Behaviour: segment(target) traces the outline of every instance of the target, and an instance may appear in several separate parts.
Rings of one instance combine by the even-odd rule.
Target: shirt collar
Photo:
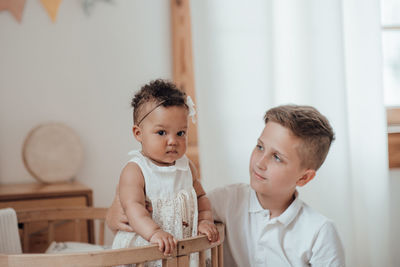
[[[284,225],[285,227],[289,225],[295,218],[298,214],[303,205],[303,202],[299,199],[298,195],[299,195],[298,191],[296,189],[294,196],[295,198],[288,208],[283,212],[280,216],[276,217],[276,221],[278,221]],[[255,213],[263,211],[265,211],[260,204],[257,197],[256,193],[252,188],[249,197],[249,213]]]
[[[296,189],[294,196],[295,199],[293,201],[290,205],[277,219],[279,221],[286,227],[287,226],[293,221],[300,211],[303,205],[302,204],[303,202],[299,199],[298,194],[299,194],[297,190]]]
[[[256,213],[264,210],[260,204],[257,197],[256,193],[251,187],[250,191],[249,200],[249,212],[252,213]]]

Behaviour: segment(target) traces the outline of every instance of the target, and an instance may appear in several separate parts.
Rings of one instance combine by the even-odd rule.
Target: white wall
[[[400,266],[399,242],[400,238],[400,232],[399,228],[400,222],[400,210],[397,203],[400,203],[400,196],[399,192],[400,188],[400,169],[398,168],[390,171],[390,201],[391,207],[390,205],[391,218],[390,222],[391,238],[391,243],[390,243],[392,259],[392,266]]]
[[[130,100],[134,92],[143,84],[154,78],[172,78],[172,67],[169,1],[144,1],[118,0],[112,5],[100,2],[94,8],[90,17],[86,16],[81,6],[81,0],[61,2],[56,23],[52,23],[39,1],[27,1],[21,25],[7,12],[0,12],[0,184],[31,182],[35,181],[24,168],[21,153],[23,141],[30,129],[39,124],[54,121],[65,123],[74,129],[80,137],[85,151],[84,164],[77,176],[78,180],[92,188],[94,193],[94,204],[98,206],[108,206],[111,202],[121,169],[127,159],[127,151],[138,147],[131,134],[131,115]]]
[[[199,141],[200,157],[202,169],[203,184],[206,190],[231,183],[248,182],[248,167],[250,155],[263,128],[263,116],[272,99],[268,95],[268,91],[272,86],[270,72],[272,55],[268,52],[271,48],[272,38],[264,30],[269,27],[270,17],[264,15],[271,9],[269,1],[258,0],[249,5],[244,5],[235,1],[191,1],[192,7],[192,19],[195,75],[199,114]]]

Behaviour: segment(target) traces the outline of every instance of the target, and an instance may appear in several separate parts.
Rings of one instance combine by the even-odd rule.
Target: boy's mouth
[[[172,151],[168,151],[165,153],[170,154],[175,154],[179,153],[175,150],[170,150]]]
[[[258,174],[257,172],[253,171],[253,174],[256,179],[264,181],[265,180],[266,180],[268,179]]]

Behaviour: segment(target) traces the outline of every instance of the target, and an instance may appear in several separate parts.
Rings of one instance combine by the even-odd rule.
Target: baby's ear
[[[132,129],[133,134],[135,138],[138,142],[141,142],[142,140],[142,132],[139,126],[135,125],[134,125]]]
[[[316,171],[312,169],[307,169],[304,173],[303,175],[296,183],[297,186],[303,186],[305,185],[315,177],[316,173]]]

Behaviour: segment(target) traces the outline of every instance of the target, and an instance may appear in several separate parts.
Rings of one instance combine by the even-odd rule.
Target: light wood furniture
[[[386,113],[387,111],[387,119],[388,125],[400,125],[400,107],[396,108],[387,108]]]
[[[194,79],[193,58],[192,53],[191,24],[189,0],[171,0],[172,37],[173,73],[173,79],[177,86],[193,99],[194,103],[197,103],[196,99]],[[186,154],[193,162],[196,166],[197,170],[200,171],[200,164],[198,150],[197,125],[190,122],[190,128],[188,134],[188,145]]]
[[[400,133],[389,133],[388,136],[388,143],[389,161],[389,168],[400,168]]]
[[[78,182],[69,182],[71,183],[48,184],[35,183],[19,184],[0,185],[0,208],[5,208],[10,207],[18,211],[29,209],[46,208],[75,207],[88,207],[92,206],[92,190]],[[39,253],[43,252],[47,249],[48,245],[47,231],[48,225],[42,222],[35,222],[30,225],[29,228],[22,237],[23,251],[33,253]],[[71,222],[59,222],[53,225],[54,229],[54,237],[60,241],[66,241],[69,237],[69,233],[74,229],[75,224]],[[80,225],[81,229],[81,241],[86,242],[93,243],[94,239],[93,232],[93,223],[82,222]]]
[[[400,130],[397,132],[390,132],[389,131],[388,136],[389,168],[400,168]],[[400,129],[400,108],[398,107],[396,108],[387,108],[386,112],[387,114],[387,120],[388,128],[392,127],[396,127]]]
[[[70,208],[46,208],[22,210],[17,211],[18,224],[23,225],[21,232],[25,242],[29,236],[31,225],[38,222],[45,222],[48,228],[46,232],[48,245],[49,245],[54,241],[61,241],[55,238],[56,231],[55,227],[58,222],[70,221],[75,225],[71,232],[66,233],[67,237],[63,241],[73,241],[82,242],[82,230],[81,224],[86,222],[89,219],[93,225],[95,220],[99,220],[97,242],[92,242],[99,245],[104,245],[104,241],[105,219],[107,211],[107,208],[81,207],[74,207]]]
[[[224,240],[224,225],[216,224],[220,234],[220,241],[211,245],[205,236],[201,236],[179,240],[176,248],[170,257],[166,257],[159,250],[157,245],[124,249],[112,250],[104,250],[87,253],[51,254],[28,254],[0,255],[0,266],[10,267],[29,266],[33,267],[74,266],[107,266],[136,263],[139,266],[143,266],[144,262],[162,259],[163,266],[173,267],[178,266],[189,266],[189,261],[190,253],[199,252],[200,266],[205,266],[205,250],[210,248],[212,266],[223,266],[223,249],[222,245]],[[46,221],[53,222],[57,220],[62,220],[71,219],[75,221],[79,219],[100,219],[103,221],[99,235],[101,244],[104,231],[104,221],[106,209],[102,208],[70,208],[68,209],[44,209],[32,211],[23,211],[17,212],[18,221],[21,223],[30,223]],[[73,232],[69,232],[70,236],[74,238]]]

